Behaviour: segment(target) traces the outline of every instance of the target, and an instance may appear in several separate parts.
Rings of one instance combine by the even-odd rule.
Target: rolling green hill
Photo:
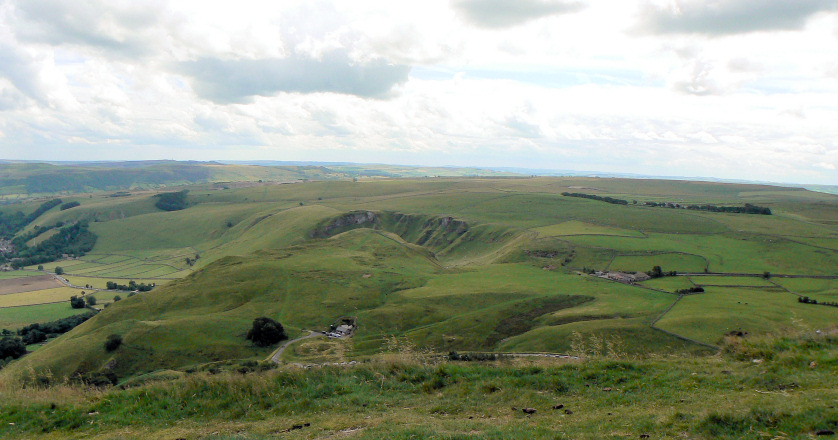
[[[186,209],[166,212],[154,206],[154,190],[64,198],[80,202],[76,208],[46,212],[35,224],[88,220],[99,239],[91,252],[80,259],[45,265],[47,271],[60,264],[69,277],[181,278],[155,290],[119,301],[81,326],[2,370],[3,379],[50,372],[57,377],[86,372],[114,372],[121,380],[159,370],[181,370],[228,359],[266,359],[273,348],[256,348],[243,339],[253,318],[264,315],[277,319],[293,331],[323,329],[344,315],[354,317],[359,325],[347,355],[361,359],[387,350],[387,339],[396,335],[430,351],[569,352],[578,341],[599,340],[602,353],[609,349],[637,356],[708,353],[730,331],[765,333],[784,328],[820,328],[835,322],[838,309],[798,303],[796,294],[830,298],[830,280],[770,278],[779,282],[723,282],[728,273],[820,276],[838,273],[838,230],[827,214],[838,207],[838,197],[803,190],[752,185],[584,178],[442,179],[335,181],[229,187],[210,184],[189,187]],[[717,272],[705,294],[681,298],[672,292],[700,283],[699,277],[669,277],[632,286],[588,275],[582,271],[647,271],[657,264],[667,272]],[[643,201],[769,206],[773,216],[706,212],[644,206]],[[640,202],[621,205],[560,195],[579,191]],[[124,345],[112,354],[101,348],[108,334],[122,334]]]

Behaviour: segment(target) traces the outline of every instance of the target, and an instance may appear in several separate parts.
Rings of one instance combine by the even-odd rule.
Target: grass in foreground
[[[775,337],[727,339],[723,355],[708,357],[678,357],[637,360],[621,358],[595,358],[578,361],[538,360],[510,360],[488,363],[446,362],[408,349],[353,367],[289,368],[258,373],[258,366],[234,366],[227,372],[158,375],[158,380],[134,387],[98,389],[62,384],[50,388],[32,387],[21,389],[6,383],[0,390],[1,438],[174,438],[243,439],[292,438],[424,438],[455,439],[572,438],[576,439],[635,438],[647,433],[652,438],[775,438],[810,439],[817,430],[838,429],[836,374],[838,367],[838,328],[819,332],[802,332]],[[521,409],[534,408],[535,414],[527,415]]]

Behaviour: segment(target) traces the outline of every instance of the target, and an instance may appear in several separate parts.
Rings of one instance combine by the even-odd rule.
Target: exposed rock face
[[[331,219],[319,225],[312,231],[311,236],[315,238],[326,238],[355,228],[367,228],[380,229],[397,234],[406,241],[432,249],[439,250],[447,247],[460,237],[468,233],[470,229],[468,224],[464,221],[455,219],[450,216],[431,216],[393,212],[353,211]]]
[[[325,238],[348,229],[352,229],[359,226],[366,226],[373,227],[379,223],[377,216],[374,212],[368,211],[358,211],[345,214],[315,229],[312,233],[312,237]]]

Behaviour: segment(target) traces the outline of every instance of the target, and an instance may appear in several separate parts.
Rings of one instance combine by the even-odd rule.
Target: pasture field
[[[89,254],[77,260],[61,261],[44,264],[44,271],[53,272],[56,266],[60,266],[64,271],[66,276],[86,277],[141,278],[176,278],[173,274],[186,270],[187,266],[185,262],[186,255],[193,257],[195,253],[183,252],[184,258],[169,257],[167,253],[155,260],[128,256]],[[99,261],[101,257],[103,261]]]
[[[670,311],[657,322],[656,326],[668,331],[709,344],[718,344],[724,334],[735,331],[740,331],[752,334],[764,334],[785,329],[799,330],[804,329],[820,329],[835,325],[838,314],[833,308],[797,303],[797,297],[781,290],[755,289],[744,287],[707,287],[705,293],[683,297]]]
[[[55,303],[65,301],[69,304],[70,297],[75,295],[80,296],[80,291],[76,289],[65,287],[57,287],[55,288],[0,295],[0,308],[9,307],[15,307],[26,306],[50,303]]]
[[[768,287],[776,287],[767,280],[761,277],[720,276],[704,275],[687,277],[696,285],[709,286],[717,286]]]
[[[651,251],[656,252],[679,252],[702,256],[708,260],[708,271],[713,272],[726,272],[760,274],[766,271],[778,274],[827,275],[834,274],[833,268],[838,266],[838,252],[829,251],[777,238],[750,234],[729,233],[708,235],[676,234],[652,234],[646,239],[615,237],[583,236],[567,237],[568,241],[574,244],[612,249],[619,252]],[[688,271],[678,267],[662,266],[664,270]]]
[[[680,272],[702,272],[708,263],[704,256],[679,253],[661,253],[653,255],[626,255],[624,254],[615,256],[606,269],[616,271],[639,272],[646,272],[651,270],[655,266],[661,266],[663,270],[667,272],[673,270]]]
[[[36,272],[24,270],[19,270],[15,271],[0,271],[0,280],[14,279],[18,278],[22,278],[40,275],[40,272]]]
[[[108,280],[121,285],[128,285],[129,281],[134,281],[138,284],[144,283],[149,284],[153,283],[157,286],[161,286],[171,280],[165,279],[150,279],[118,278],[105,278],[91,277],[69,276],[63,276],[73,285],[83,287],[88,285],[96,289],[106,289]]]
[[[74,315],[89,312],[87,309],[73,309],[68,300],[57,303],[19,307],[12,307],[0,308],[0,329],[6,329],[13,330],[37,322],[48,322]]]
[[[651,279],[641,282],[640,284],[649,288],[658,289],[670,292],[674,292],[678,290],[691,288],[696,285],[692,280],[692,278],[681,276],[668,276],[664,277]]]
[[[771,281],[784,287],[794,293],[804,296],[809,296],[821,300],[835,302],[838,298],[838,280],[834,279],[830,280],[826,279],[778,278],[773,278]]]
[[[576,221],[568,221],[562,223],[531,229],[540,235],[547,236],[582,235],[601,235],[618,236],[645,237],[642,233],[633,230],[629,230],[611,227],[605,227],[593,224]]]

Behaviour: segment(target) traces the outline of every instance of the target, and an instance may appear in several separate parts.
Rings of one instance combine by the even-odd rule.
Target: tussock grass
[[[817,332],[803,330],[755,338],[729,338],[721,355],[708,358],[670,356],[640,360],[605,354],[592,355],[581,361],[541,359],[514,359],[492,362],[447,362],[424,353],[406,340],[391,340],[394,352],[351,367],[285,368],[260,372],[219,371],[190,373],[180,379],[162,376],[126,389],[93,389],[70,384],[22,388],[0,384],[0,414],[7,423],[0,425],[2,438],[169,438],[173,435],[207,438],[339,437],[350,434],[357,438],[580,438],[584,439],[634,437],[647,433],[657,438],[729,439],[774,436],[806,439],[818,429],[834,429],[838,422],[834,376],[838,330],[834,327]],[[535,408],[535,415],[524,415],[521,408]],[[797,361],[803,358],[816,361],[814,365]]]

